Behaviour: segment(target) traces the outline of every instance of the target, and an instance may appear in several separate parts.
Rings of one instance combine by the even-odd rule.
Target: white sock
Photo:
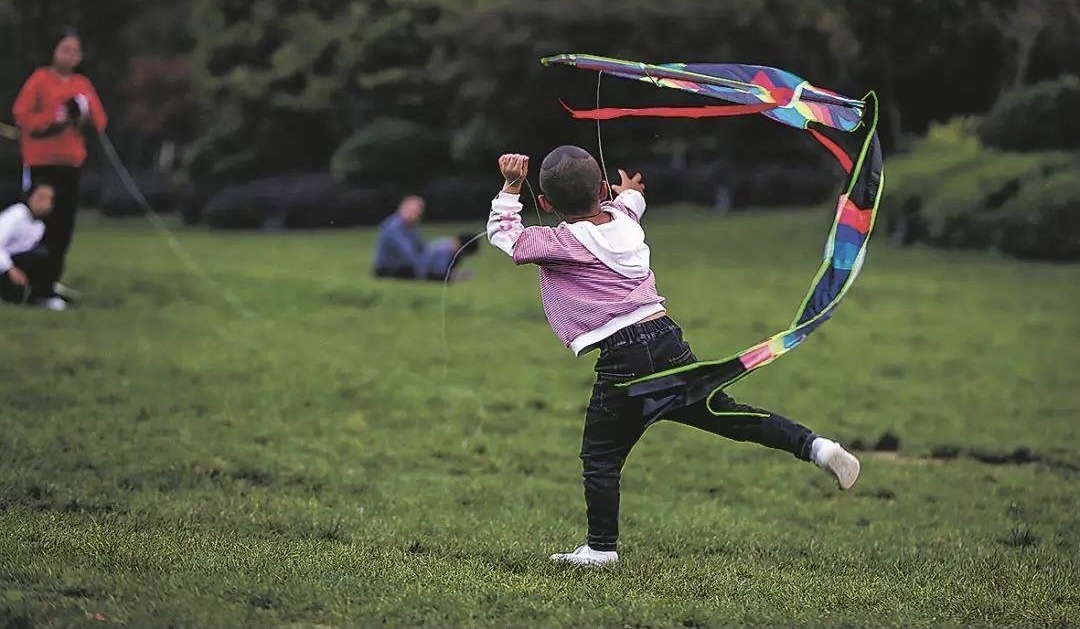
[[[833,441],[822,437],[816,437],[811,445],[810,457],[813,462],[820,466],[824,465],[824,461],[821,457],[822,450],[828,446],[835,445],[837,444]]]

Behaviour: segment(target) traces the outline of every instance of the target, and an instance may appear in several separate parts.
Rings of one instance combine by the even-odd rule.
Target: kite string
[[[537,196],[533,190],[530,183],[527,178],[526,173],[521,173],[523,174],[513,181],[504,185],[502,192],[506,192],[506,188],[517,186],[524,182],[525,186],[528,188],[534,204],[534,209],[536,213],[539,226],[545,226],[540,212],[539,205]],[[517,193],[520,198],[520,191]]]
[[[544,222],[541,214],[537,196],[533,190],[530,183],[527,178],[524,181],[524,182],[529,191],[534,204],[534,209],[536,213],[539,226],[546,226]]]
[[[450,354],[448,338],[448,325],[447,306],[448,288],[454,267],[465,248],[477,240],[487,235],[487,229],[477,234],[461,245],[458,250],[452,258],[442,282],[442,302],[441,306],[442,330],[442,342],[444,359],[443,370],[443,382],[447,380],[450,362]],[[532,198],[538,221],[541,226],[545,226],[540,211],[537,197],[528,179],[523,174],[522,179]]]
[[[608,184],[608,192],[609,200],[613,200],[613,196],[611,188],[611,184],[606,166],[606,162],[604,156],[601,129],[601,122],[599,118],[596,120],[598,149],[602,171],[605,180]],[[600,109],[601,80],[604,72],[598,72],[597,77],[596,100],[596,109]]]
[[[146,218],[159,233],[176,257],[191,273],[224,299],[238,314],[247,319],[259,319],[258,314],[249,307],[236,295],[228,290],[212,277],[184,247],[162,218],[152,207],[119,156],[113,144],[105,132],[97,134],[104,152],[123,186],[142,209]]]
[[[444,358],[443,371],[443,381],[445,381],[448,375],[450,359],[447,324],[447,301],[448,289],[454,266],[460,256],[469,245],[487,234],[486,229],[476,234],[466,242],[460,245],[458,249],[455,253],[448,267],[443,280],[442,293],[442,341]]]

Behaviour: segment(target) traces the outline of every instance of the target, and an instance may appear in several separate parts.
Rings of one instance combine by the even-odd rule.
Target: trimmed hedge
[[[270,177],[223,188],[202,204],[196,200],[180,205],[186,222],[203,220],[212,227],[230,229],[262,229],[339,227],[376,224],[395,209],[400,199],[407,194],[418,193],[426,199],[426,221],[484,220],[501,183],[496,173],[478,177],[436,176],[411,189],[392,185],[374,186],[339,185],[328,173],[311,173]],[[784,166],[746,171],[714,165],[679,170],[665,165],[643,166],[651,203],[692,202],[722,208],[756,205],[801,205],[822,201],[835,195],[843,178],[824,167],[811,166],[798,168]]]
[[[395,207],[401,193],[395,189],[344,187],[337,185],[328,174],[313,173],[264,178],[241,185],[228,186],[210,197],[200,216],[212,227],[228,229],[263,229],[341,227],[376,223]]]
[[[486,221],[492,199],[498,192],[502,183],[497,174],[493,177],[484,177],[470,178],[447,176],[434,178],[425,184],[418,192],[426,200],[425,220],[437,221],[460,220],[472,220],[480,224]],[[530,208],[532,201],[523,201]],[[396,201],[389,208],[396,208]],[[528,196],[527,189],[523,195]]]
[[[257,181],[247,184],[226,187],[209,199],[202,213],[202,218],[212,227],[235,229],[262,229],[271,217],[275,190]]]
[[[171,212],[182,205],[183,191],[173,184],[168,175],[149,170],[130,173],[132,178],[152,209],[157,212]],[[98,190],[96,205],[103,215],[113,217],[141,215],[144,211],[141,205],[127,188],[117,174],[110,173],[101,177],[96,183]],[[91,195],[83,193],[83,183],[89,189],[92,179],[80,183],[81,202]]]
[[[617,164],[609,160],[609,177],[618,184],[617,167],[624,167],[631,173],[638,171],[643,172],[649,203],[655,205],[678,203],[690,203],[718,209],[739,209],[766,206],[801,206],[824,202],[836,196],[844,180],[842,172],[823,159],[821,164],[811,164],[796,166],[779,164],[748,168],[740,165],[717,162],[705,162],[684,168],[677,168],[667,163]]]

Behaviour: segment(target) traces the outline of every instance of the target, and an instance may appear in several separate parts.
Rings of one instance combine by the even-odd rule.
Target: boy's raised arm
[[[502,191],[493,199],[487,227],[488,238],[490,243],[513,258],[514,246],[524,230],[520,215],[522,205],[519,200],[521,187],[527,173],[529,160],[528,156],[516,154],[505,154],[499,158],[499,167],[504,179]]]

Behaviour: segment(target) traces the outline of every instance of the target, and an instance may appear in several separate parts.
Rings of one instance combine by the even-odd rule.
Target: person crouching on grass
[[[0,213],[0,301],[35,304],[51,310],[64,310],[67,304],[53,292],[54,269],[55,259],[49,253],[46,247],[40,245],[45,229],[42,219],[52,211],[55,193],[51,185],[39,184],[29,189],[25,203],[15,203]]]
[[[519,264],[538,265],[540,292],[546,316],[557,337],[578,356],[597,349],[596,379],[586,413],[581,452],[588,527],[587,542],[571,552],[550,555],[553,561],[594,567],[618,561],[617,549],[621,470],[630,451],[650,425],[664,418],[738,441],[748,441],[789,452],[801,460],[814,462],[834,477],[841,489],[849,489],[859,476],[860,462],[843,447],[776,413],[739,403],[721,391],[711,398],[712,413],[706,400],[669,411],[663,418],[646,415],[642,399],[629,397],[627,389],[615,385],[697,361],[680,328],[667,314],[665,299],[659,295],[650,265],[650,252],[640,222],[646,208],[641,174],[630,177],[620,169],[621,183],[611,187],[618,195],[608,203],[608,183],[603,181],[598,164],[588,152],[575,146],[559,146],[541,162],[539,203],[544,211],[555,214],[564,221],[554,227],[522,227],[519,194],[530,164],[527,155],[503,154],[498,163],[505,185],[493,200],[487,227],[489,242]]]

